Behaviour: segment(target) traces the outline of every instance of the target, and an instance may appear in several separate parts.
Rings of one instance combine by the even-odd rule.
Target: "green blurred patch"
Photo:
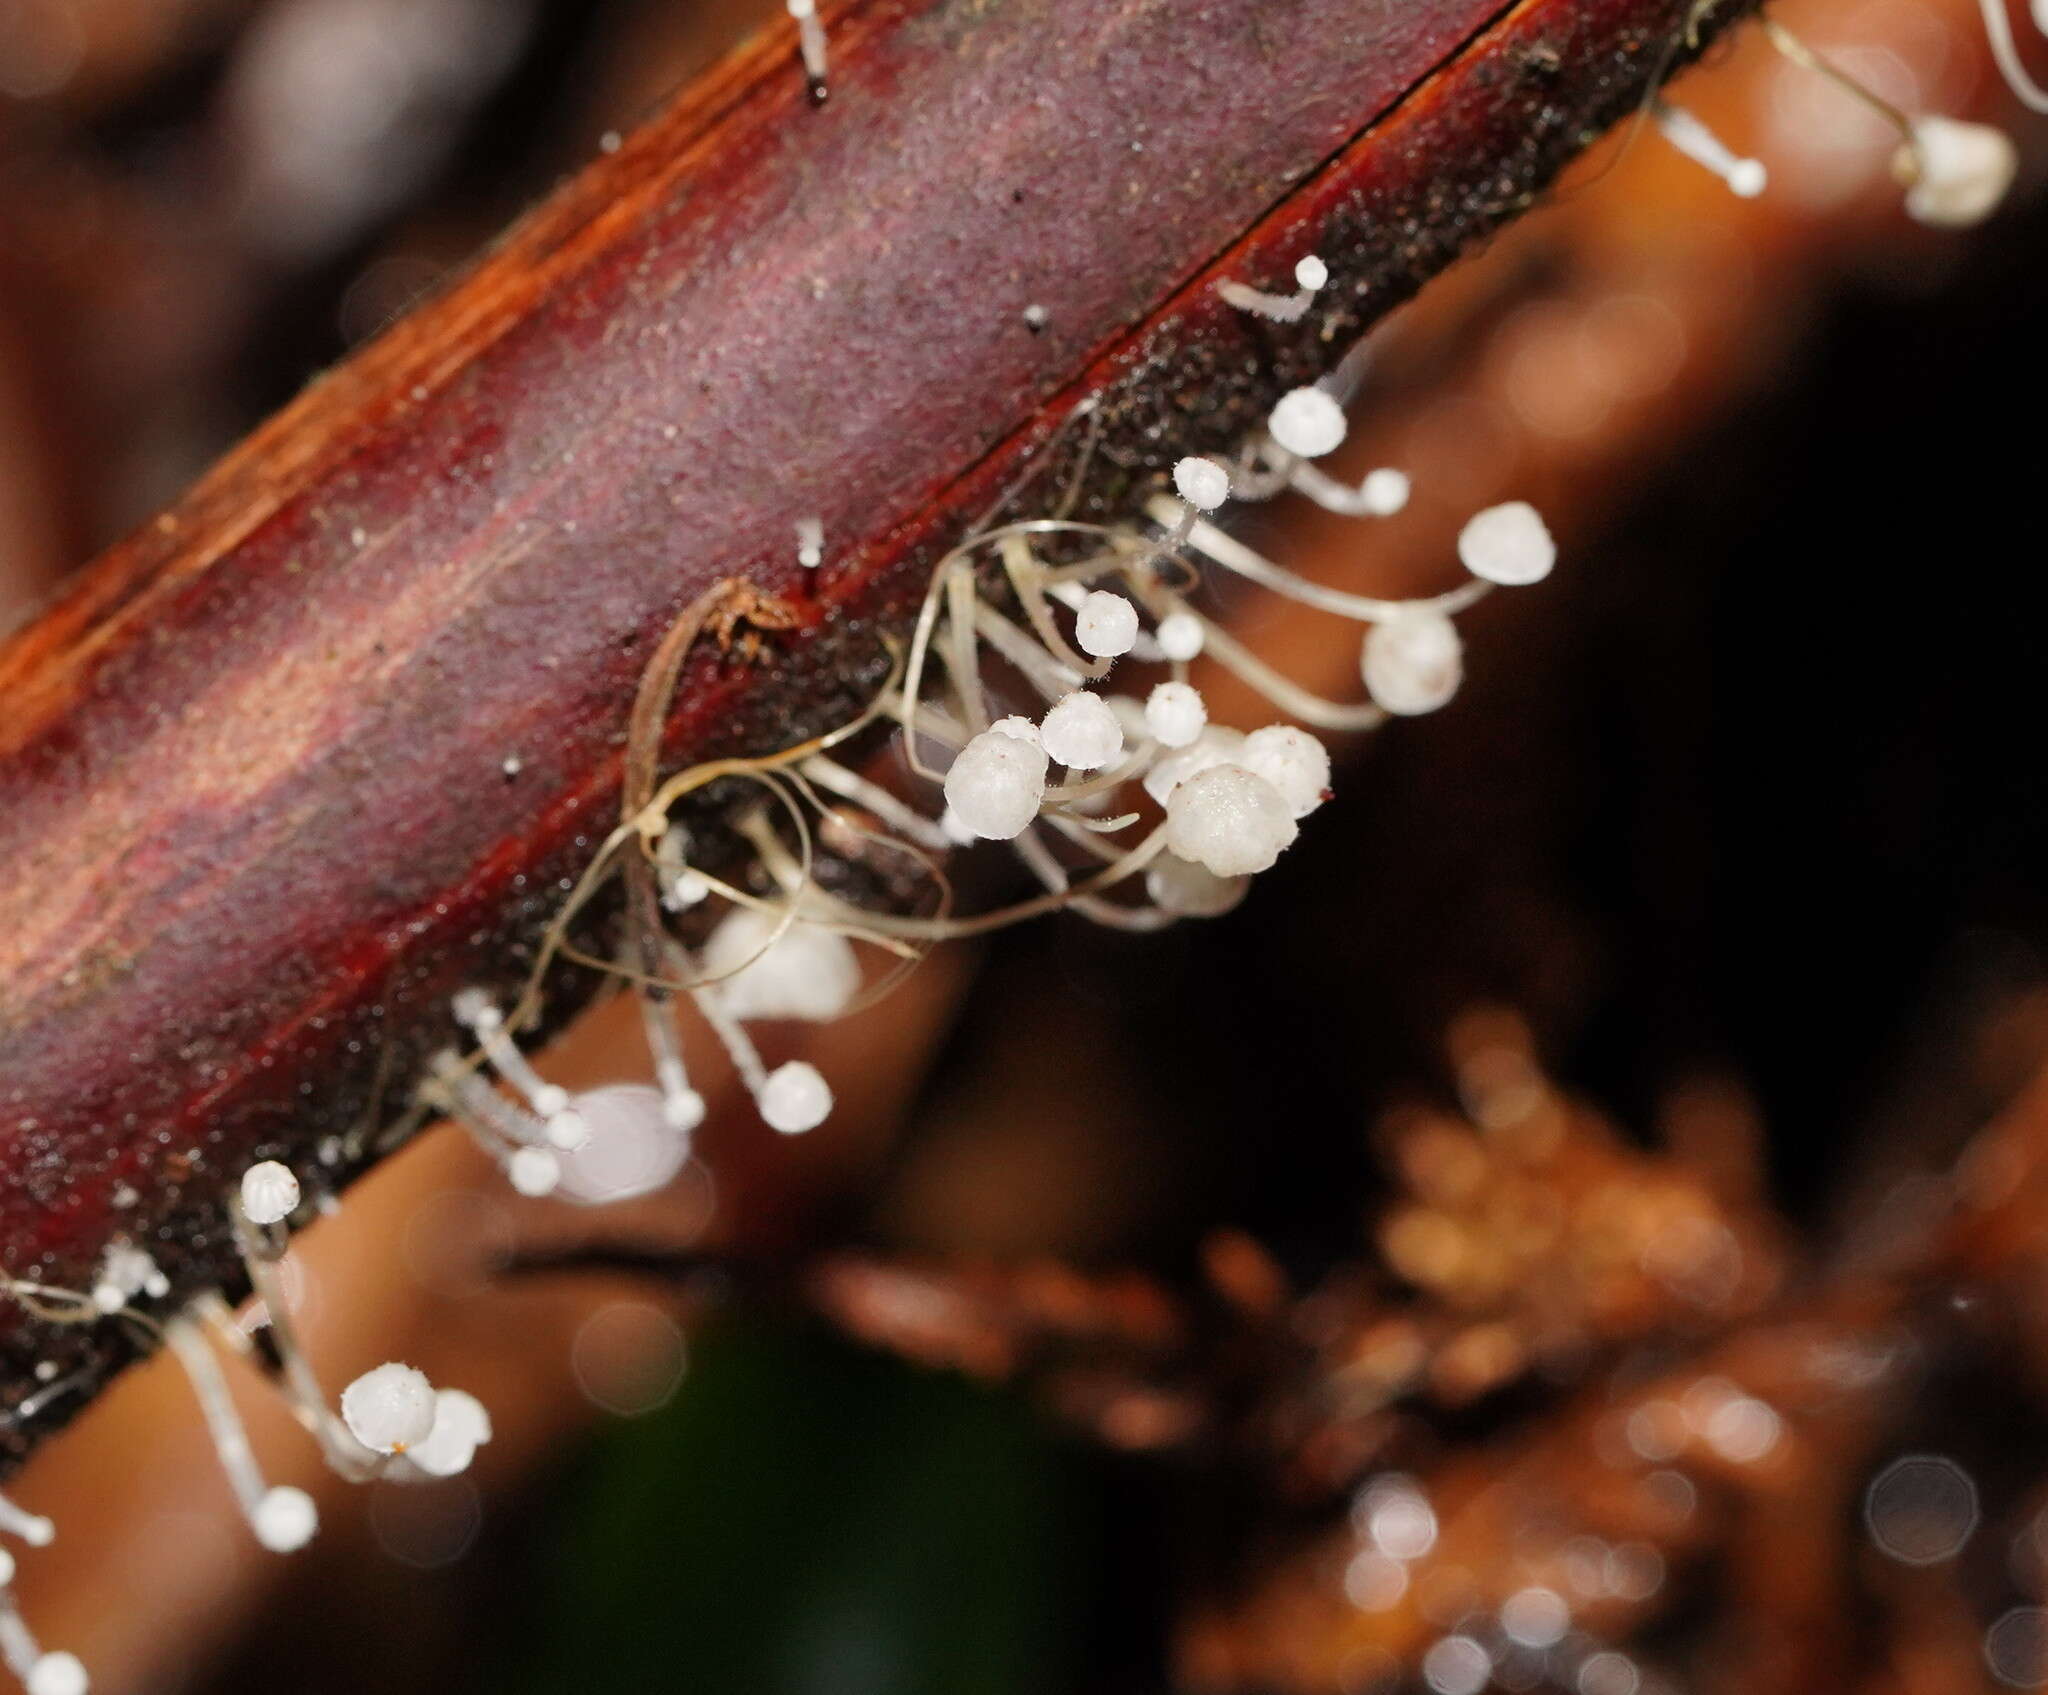
[[[748,1324],[700,1333],[682,1391],[665,1410],[608,1428],[573,1475],[533,1552],[532,1615],[510,1623],[484,1688],[513,1695],[687,1691],[704,1695],[1054,1695],[1073,1688],[1098,1549],[1085,1474],[1016,1400],[957,1379],[859,1353],[817,1332]]]

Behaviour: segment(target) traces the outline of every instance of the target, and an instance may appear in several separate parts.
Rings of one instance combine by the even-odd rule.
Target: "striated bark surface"
[[[811,110],[786,31],[746,49],[531,216],[457,288],[323,380],[0,654],[0,1266],[16,1277],[81,1288],[110,1239],[148,1245],[181,1296],[235,1278],[218,1207],[223,1182],[265,1153],[308,1167],[320,1138],[403,1106],[419,1056],[450,1038],[445,999],[465,982],[505,982],[616,807],[619,738],[644,655],[682,606],[727,576],[794,599],[804,623],[756,659],[699,652],[677,697],[674,756],[775,748],[851,713],[883,672],[881,633],[900,624],[940,553],[999,501],[1028,510],[1077,473],[1084,511],[1124,513],[1175,455],[1234,442],[1283,389],[1326,369],[1361,329],[1528,200],[1676,57],[1685,6],[1672,0],[1441,0],[1393,8],[1358,0],[872,0],[834,13],[831,99]],[[0,1453],[16,1459],[128,1355],[119,1327],[54,1328],[9,1312],[0,1371]],[[1329,260],[1334,282],[1299,325],[1255,323],[1221,305],[1210,285],[1223,274],[1276,287],[1307,251]],[[795,566],[794,523],[822,518],[827,559],[814,576]],[[1076,431],[1043,450],[1084,399],[1103,421],[1084,464]],[[65,1393],[40,1389],[37,1362],[55,1362]]]

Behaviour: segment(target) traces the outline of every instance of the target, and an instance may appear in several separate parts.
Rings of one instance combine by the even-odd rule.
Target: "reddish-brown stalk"
[[[526,220],[462,284],[321,381],[0,653],[0,1202],[0,1265],[15,1277],[81,1287],[110,1238],[148,1240],[180,1297],[234,1279],[222,1184],[260,1154],[306,1155],[327,1134],[401,1113],[457,987],[508,983],[616,805],[619,735],[640,666],[678,609],[727,576],[795,601],[801,625],[752,660],[702,651],[687,668],[669,729],[672,758],[773,749],[853,713],[885,672],[884,648],[937,558],[976,518],[1077,478],[1082,511],[1124,516],[1175,455],[1235,442],[1283,389],[1322,372],[1369,323],[1538,194],[1558,168],[1688,51],[1674,0],[1440,0],[1408,7],[1302,0],[1281,26],[1261,0],[986,3],[874,0],[834,10],[832,99],[811,111],[785,30],[745,48]],[[89,1389],[129,1353],[114,1327],[52,1329],[13,1318],[0,1394],[18,1406],[43,1362]],[[1254,322],[1220,303],[1217,277],[1275,284],[1310,250],[1329,261],[1334,283],[1297,325]],[[81,1403],[75,1393],[0,1426],[10,1460]],[[805,578],[790,541],[797,518],[823,518],[825,567]],[[1084,402],[1096,406],[1089,453],[1063,427]],[[589,992],[565,982],[555,1016]]]

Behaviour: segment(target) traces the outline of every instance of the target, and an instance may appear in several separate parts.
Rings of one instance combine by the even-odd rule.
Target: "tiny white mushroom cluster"
[[[750,764],[767,797],[738,827],[753,855],[746,887],[715,876],[665,802],[634,803],[561,914],[524,998],[507,1011],[479,987],[454,996],[452,1013],[476,1047],[435,1061],[429,1100],[462,1123],[523,1194],[594,1205],[652,1192],[682,1171],[707,1103],[691,1082],[674,1010],[687,1002],[716,1037],[765,1125],[792,1136],[821,1125],[834,1108],[830,1083],[809,1060],[765,1060],[753,1027],[813,1025],[842,1016],[869,986],[856,941],[911,961],[926,944],[1059,906],[1131,930],[1225,912],[1297,839],[1302,822],[1330,796],[1331,762],[1323,737],[1442,707],[1458,690],[1464,661],[1454,615],[1493,587],[1534,584],[1553,568],[1556,546],[1533,507],[1511,500],[1473,515],[1456,542],[1470,582],[1430,599],[1377,600],[1307,580],[1258,553],[1215,521],[1230,505],[1292,491],[1344,517],[1385,519],[1407,506],[1409,479],[1395,467],[1372,467],[1354,486],[1319,465],[1349,437],[1340,377],[1281,394],[1259,433],[1233,456],[1186,455],[1145,510],[1153,528],[1035,519],[976,533],[936,569],[905,662],[873,714],[894,720],[909,772],[934,786],[922,800],[835,762],[820,744]],[[547,961],[581,902],[612,873],[624,874],[630,930],[621,969],[638,997],[654,1078],[571,1094],[539,1076],[514,1038],[530,1021]],[[1362,703],[1325,700],[1271,669],[1207,617],[1194,599],[1206,566],[1361,624]],[[827,892],[810,873],[815,836],[836,853],[901,870],[962,844],[1003,842],[1043,890],[1013,909],[967,916],[879,911]],[[1277,720],[1247,732],[1215,723],[1190,667],[1203,660],[1269,700]],[[1298,296],[1255,299],[1225,286],[1242,309],[1284,321],[1330,283],[1328,267],[1312,255],[1297,264]],[[296,1203],[282,1172],[250,1173],[245,1210],[257,1224]],[[1145,668],[1136,690],[1110,686],[1122,666]],[[808,563],[820,537],[807,520],[800,537]]]
[[[297,1337],[283,1271],[291,1250],[286,1224],[302,1198],[299,1182],[281,1162],[263,1161],[248,1167],[234,1193],[229,1211],[260,1321],[270,1336],[279,1386],[303,1425],[312,1432],[329,1467],[347,1481],[389,1480],[415,1482],[459,1473],[490,1436],[490,1420],[479,1402],[462,1390],[435,1389],[419,1371],[394,1361],[355,1378],[341,1395],[338,1415],[329,1404]],[[308,1544],[318,1529],[319,1513],[312,1496],[299,1486],[267,1484],[215,1351],[216,1342],[239,1354],[253,1355],[249,1332],[216,1293],[200,1297],[162,1325],[162,1342],[184,1368],[233,1496],[258,1544],[271,1552],[290,1553]]]
[[[1384,466],[1351,487],[1313,464],[1345,443],[1349,422],[1335,391],[1314,384],[1285,393],[1273,407],[1265,431],[1234,466],[1204,455],[1181,458],[1147,512],[1158,531],[1150,537],[1057,522],[1016,526],[968,544],[942,566],[930,591],[903,686],[890,698],[913,769],[938,781],[945,803],[940,839],[1006,841],[1046,890],[1043,900],[1134,928],[1228,909],[1250,877],[1273,866],[1330,791],[1330,754],[1316,732],[1367,728],[1387,715],[1432,711],[1452,698],[1462,676],[1462,649],[1452,615],[1495,586],[1536,583],[1554,567],[1556,545],[1532,506],[1511,500],[1473,516],[1456,548],[1472,580],[1447,594],[1408,603],[1371,599],[1308,582],[1262,556],[1212,521],[1231,502],[1293,489],[1346,516],[1387,517],[1406,506],[1408,479]],[[1209,621],[1188,598],[1188,564],[1206,563],[1367,626],[1360,657],[1369,704],[1328,702],[1278,676]],[[1266,696],[1288,720],[1245,733],[1209,722],[1208,706],[1187,668],[1204,654]],[[1168,669],[1139,696],[1109,692],[1111,668],[1124,660]],[[987,548],[998,556],[1015,612],[984,597],[974,555]],[[1144,903],[1110,898],[1111,887],[1143,872]],[[932,744],[951,751],[934,770],[921,752]],[[1013,710],[1018,690],[1038,698],[1034,713]],[[1059,558],[1061,541],[1071,541],[1080,559]],[[997,705],[997,677],[1014,691]],[[1140,790],[1156,813],[1126,798]],[[1328,281],[1320,265],[1303,287]]]
[[[1340,734],[1444,707],[1460,689],[1465,659],[1455,616],[1492,589],[1540,583],[1556,566],[1556,543],[1533,505],[1512,498],[1470,515],[1454,547],[1471,581],[1429,598],[1382,600],[1307,579],[1268,559],[1215,521],[1232,504],[1291,491],[1347,518],[1390,519],[1409,503],[1408,476],[1384,465],[1347,484],[1320,466],[1349,439],[1347,361],[1335,379],[1289,390],[1235,455],[1181,457],[1146,510],[1152,530],[1047,517],[976,532],[936,570],[907,660],[870,717],[894,720],[906,765],[944,798],[939,817],[826,756],[832,735],[778,760],[738,761],[770,794],[741,827],[755,854],[744,888],[695,863],[689,831],[634,791],[594,873],[625,865],[630,950],[619,966],[639,998],[653,1078],[571,1092],[538,1074],[515,1038],[582,890],[558,921],[526,997],[508,1013],[480,986],[456,993],[449,1009],[475,1050],[437,1056],[425,1098],[461,1122],[522,1193],[595,1206],[656,1192],[682,1171],[708,1107],[690,1077],[673,1009],[694,1004],[769,1128],[795,1136],[826,1122],[835,1103],[825,1076],[806,1059],[767,1064],[748,1025],[820,1024],[845,1014],[867,987],[854,939],[913,960],[920,944],[1061,906],[1133,930],[1228,912],[1298,838],[1301,824],[1331,797],[1331,756],[1317,731]],[[241,1321],[215,1292],[162,1322],[130,1304],[169,1295],[169,1280],[139,1244],[113,1241],[77,1305],[79,1322],[115,1322],[162,1341],[184,1366],[234,1498],[261,1547],[289,1553],[313,1539],[320,1513],[304,1488],[265,1481],[214,1350],[253,1355],[251,1328],[266,1328],[278,1382],[334,1471],[354,1481],[448,1479],[468,1469],[493,1430],[483,1403],[394,1360],[360,1374],[331,1407],[295,1335],[282,1270],[302,1182],[282,1161],[262,1160],[244,1171],[229,1206],[255,1301]],[[1007,911],[961,918],[868,911],[816,885],[807,807],[837,854],[920,857],[972,842],[1006,842],[1044,893]],[[1192,603],[1202,564],[1365,627],[1358,658],[1365,702],[1327,700],[1274,671]],[[1893,162],[1909,216],[1945,229],[1979,224],[2002,204],[2019,169],[2016,147],[2000,129],[1939,115],[1908,116],[1860,90],[1903,134]],[[1369,1546],[1345,1581],[1378,1594],[1435,1540],[1435,1512],[1407,1480],[1381,1477],[1360,1494],[1353,1513]],[[0,1546],[0,1657],[31,1695],[86,1695],[89,1678],[75,1655],[41,1649],[14,1605],[15,1556]],[[1764,162],[1737,155],[1694,114],[1659,97],[1648,114],[1667,142],[1748,199],[1768,186]],[[1237,310],[1282,325],[1299,322],[1333,283],[1329,265],[1311,253],[1295,261],[1291,294],[1224,280],[1217,290]],[[1203,659],[1268,700],[1280,719],[1248,732],[1214,723],[1189,668]],[[1571,1615],[1554,1591],[1521,1589],[1499,1609],[1506,1639],[1539,1650],[1563,1640]],[[1492,1673],[1488,1647],[1461,1633],[1437,1640],[1423,1660],[1430,1683],[1477,1690]],[[1725,1406],[1712,1434],[1725,1455],[1761,1452],[1778,1428],[1770,1407],[1748,1399]],[[2023,103],[2048,113],[2048,97],[2020,65],[2004,0],[1982,0],[1995,59]],[[828,51],[814,0],[787,0],[814,97],[824,99]],[[0,1496],[0,1532],[40,1548],[54,1527]],[[824,520],[795,520],[796,563],[813,571],[824,562]],[[1770,37],[1795,61],[1847,80],[1770,19]],[[1108,693],[1110,674],[1122,662],[1153,669],[1135,693]],[[686,945],[662,917],[698,914]],[[2048,32],[2048,0],[2031,0],[2035,25]],[[793,833],[774,827],[776,805],[797,821]]]
[[[170,1284],[146,1253],[121,1240],[108,1247],[94,1288],[84,1293],[13,1284],[17,1296],[33,1291],[46,1300],[51,1322],[119,1323],[139,1345],[158,1344],[177,1361],[192,1392],[233,1499],[258,1546],[280,1555],[304,1548],[318,1531],[320,1516],[314,1497],[299,1485],[267,1482],[217,1350],[252,1360],[270,1374],[331,1469],[348,1481],[420,1482],[464,1471],[491,1434],[489,1415],[475,1398],[457,1389],[435,1389],[420,1372],[394,1361],[354,1379],[334,1410],[297,1338],[285,1273],[290,1253],[289,1220],[302,1201],[301,1183],[285,1164],[267,1159],[248,1166],[228,1194],[227,1211],[253,1298],[247,1314],[237,1316],[219,1290],[201,1292],[165,1317],[131,1308],[133,1296],[168,1297]],[[0,1660],[32,1695],[82,1695],[90,1681],[76,1655],[42,1650],[14,1602],[14,1555],[0,1546]],[[0,1532],[39,1548],[54,1540],[54,1525],[0,1495]],[[55,1366],[37,1372],[45,1395],[66,1392]],[[252,1337],[266,1331],[271,1347],[258,1351]],[[18,1411],[33,1412],[34,1395]]]
[[[745,880],[724,881],[668,806],[693,785],[690,772],[635,800],[558,917],[523,997],[508,1009],[477,986],[455,995],[450,1010],[475,1047],[434,1061],[428,1101],[460,1121],[523,1194],[591,1205],[652,1193],[683,1170],[707,1102],[691,1082],[675,1010],[693,1005],[768,1128],[794,1136],[824,1123],[834,1106],[830,1083],[808,1059],[764,1059],[755,1028],[815,1025],[844,1015],[871,986],[857,943],[912,962],[926,944],[1057,907],[1133,930],[1224,912],[1285,853],[1332,789],[1327,737],[1442,707],[1460,687],[1464,654],[1454,616],[1492,588],[1540,582],[1555,565],[1555,542],[1531,505],[1510,499],[1471,516],[1456,540],[1468,582],[1427,599],[1383,600],[1309,580],[1270,560],[1221,526],[1226,508],[1292,491],[1339,515],[1376,521],[1403,511],[1410,493],[1405,473],[1382,465],[1347,483],[1321,465],[1351,434],[1342,399],[1362,365],[1349,358],[1333,380],[1287,390],[1236,454],[1182,456],[1144,510],[1150,528],[1048,517],[978,531],[938,565],[900,670],[868,717],[894,720],[908,773],[933,787],[913,797],[828,758],[826,741],[742,765],[767,794],[738,824]],[[638,998],[654,1078],[572,1093],[538,1075],[515,1036],[533,1022],[545,971],[581,904],[613,874],[624,877],[628,933],[619,968]],[[1207,568],[1361,624],[1362,702],[1328,700],[1276,672],[1205,615],[1197,600]],[[1043,891],[1011,909],[956,916],[930,856],[984,842],[1004,842]],[[817,844],[897,876],[920,865],[941,889],[940,911],[913,916],[828,893],[811,871]],[[1192,668],[1200,660],[1264,696],[1276,718],[1248,732],[1215,723]],[[1287,322],[1331,283],[1329,268],[1312,254],[1298,261],[1294,297],[1223,287],[1243,310]],[[289,1171],[266,1165],[247,1174],[243,1210],[254,1228],[275,1227],[299,1202]],[[819,557],[820,526],[799,525],[803,563]],[[628,763],[645,718],[636,708]]]
[[[92,1302],[101,1313],[110,1314],[120,1312],[139,1295],[158,1300],[169,1293],[168,1280],[147,1251],[130,1242],[117,1240],[109,1245],[103,1254],[98,1276],[91,1291]]]

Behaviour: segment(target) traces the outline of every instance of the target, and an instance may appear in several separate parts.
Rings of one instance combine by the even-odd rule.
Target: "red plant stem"
[[[1635,105],[1678,52],[1679,0],[1530,0],[1495,19],[1492,0],[1293,0],[867,0],[834,13],[831,100],[810,110],[785,30],[741,52],[531,216],[457,288],[317,384],[155,523],[111,551],[0,659],[0,1266],[16,1277],[82,1288],[109,1239],[147,1242],[181,1295],[235,1278],[219,1194],[260,1153],[307,1161],[322,1136],[405,1104],[420,1055],[450,1039],[446,999],[466,982],[505,984],[617,807],[619,735],[644,657],[678,610],[723,577],[791,598],[803,625],[755,664],[700,651],[685,673],[670,730],[675,758],[778,747],[852,713],[883,672],[881,633],[900,624],[939,555],[1034,468],[1046,484],[1077,456],[1041,450],[1084,399],[1099,402],[1100,437],[1081,471],[1082,510],[1122,514],[1176,454],[1236,441],[1283,389],[1323,371],[1363,327],[1531,198],[1598,129]],[[116,1326],[57,1329],[15,1320],[0,1359],[0,1400],[17,1407],[42,1359],[97,1380],[128,1348]],[[1212,291],[1220,274],[1278,287],[1309,250],[1329,260],[1335,282],[1303,322],[1282,328],[1235,314]],[[17,1455],[75,1400],[0,1425],[0,1453]],[[823,519],[827,563],[813,576],[795,566],[795,522]]]

